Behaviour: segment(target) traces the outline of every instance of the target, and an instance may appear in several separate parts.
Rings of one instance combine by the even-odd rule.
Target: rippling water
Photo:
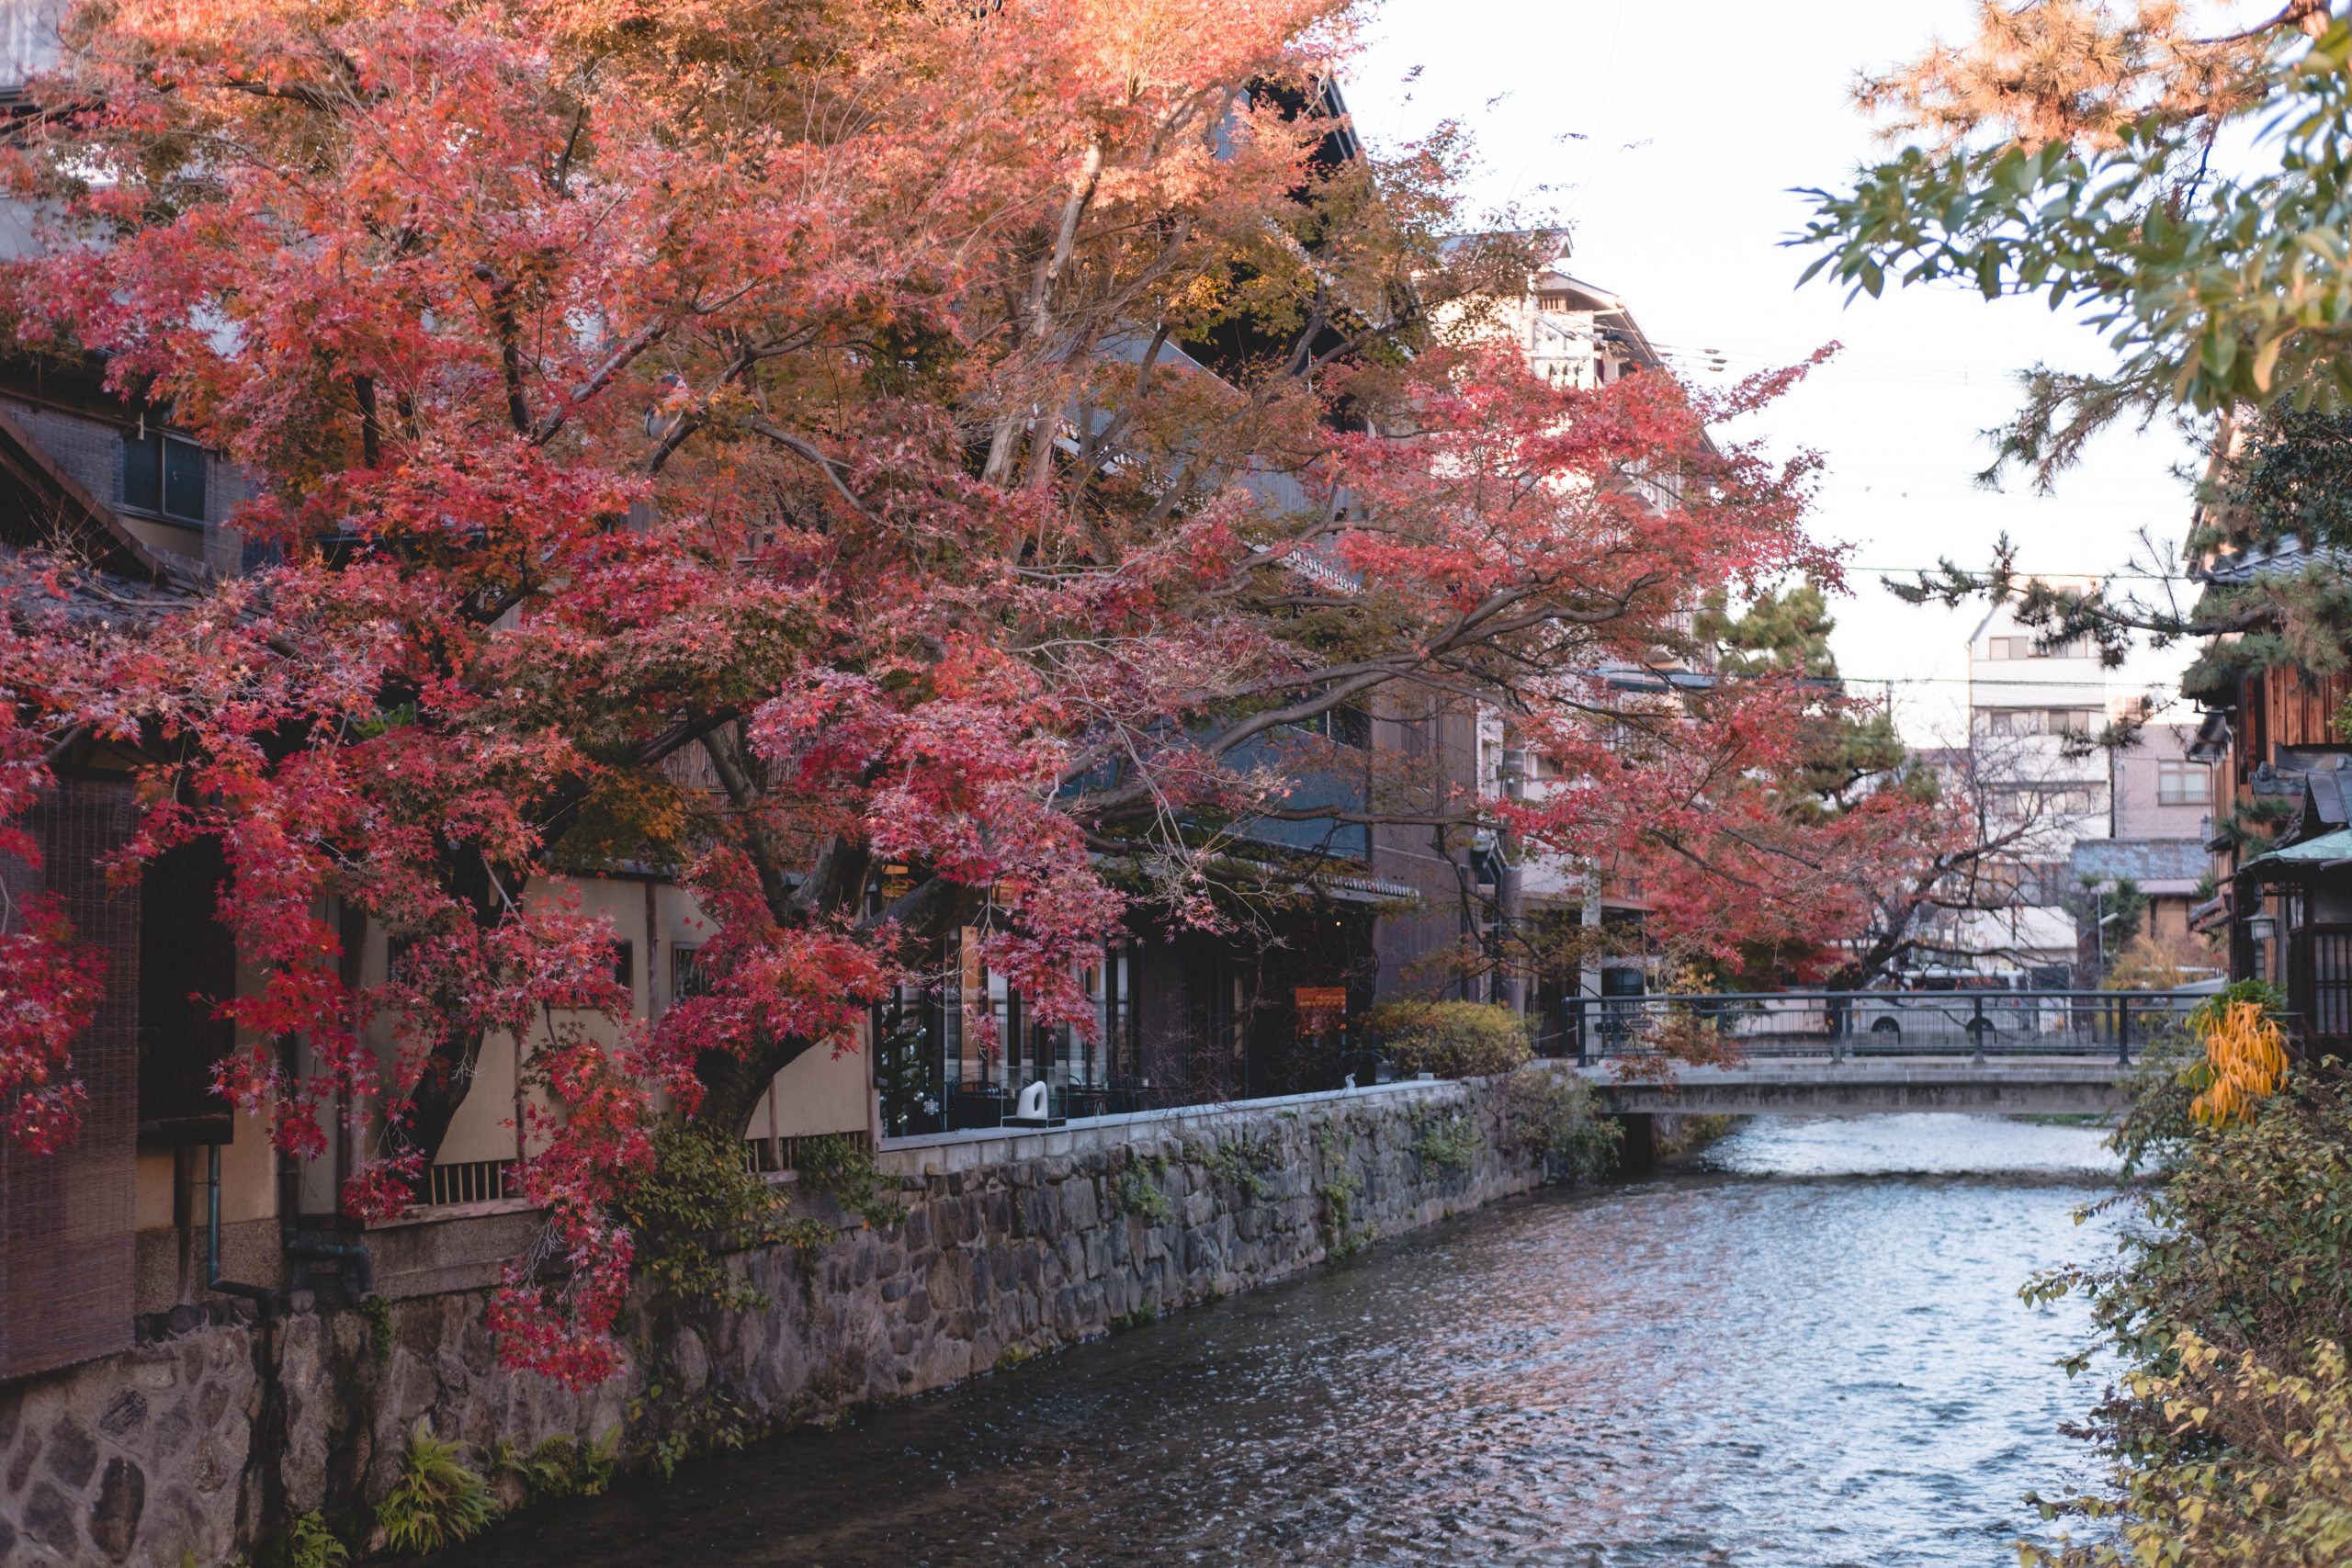
[[[2050,1364],[2085,1337],[2078,1312],[2023,1307],[2016,1287],[2038,1267],[2104,1252],[2109,1230],[2071,1220],[2110,1168],[2094,1131],[1974,1118],[1909,1116],[1857,1121],[1758,1121],[1714,1148],[1704,1169],[1594,1192],[1524,1201],[1376,1248],[1358,1261],[919,1399],[682,1470],[678,1481],[542,1511],[447,1562],[523,1565],[695,1564],[1307,1563],[1920,1568],[2013,1563],[2009,1542],[2038,1529],[2018,1495],[2083,1475],[2086,1457],[2055,1430],[2094,1397]]]

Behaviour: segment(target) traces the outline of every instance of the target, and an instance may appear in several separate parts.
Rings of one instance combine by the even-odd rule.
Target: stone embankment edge
[[[492,1213],[384,1235],[378,1263],[381,1305],[322,1312],[300,1292],[286,1314],[260,1322],[232,1308],[176,1314],[163,1335],[124,1354],[0,1386],[0,1562],[16,1568],[230,1563],[300,1514],[320,1509],[347,1540],[363,1534],[420,1419],[490,1473],[492,1458],[567,1438],[582,1450],[615,1440],[624,1461],[924,1393],[1185,1306],[1295,1276],[1332,1258],[1541,1184],[1541,1157],[1508,1149],[1505,1080],[1416,1084],[1115,1119],[1039,1132],[904,1141],[877,1156],[907,1214],[878,1230],[808,1198],[800,1207],[834,1224],[833,1240],[808,1256],[780,1247],[735,1254],[731,1265],[770,1300],[768,1310],[689,1321],[657,1301],[633,1303],[631,1363],[625,1376],[585,1394],[501,1369],[483,1321],[485,1282],[531,1224],[528,1214]],[[513,1476],[497,1475],[510,1505],[523,1500]]]

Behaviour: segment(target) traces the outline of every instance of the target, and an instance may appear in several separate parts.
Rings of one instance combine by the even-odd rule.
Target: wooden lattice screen
[[[47,1370],[127,1348],[131,1341],[137,1069],[138,896],[134,889],[109,887],[101,864],[127,839],[134,821],[129,787],[107,780],[67,783],[38,809],[30,825],[46,863],[39,874],[17,863],[0,862],[13,903],[44,886],[61,896],[79,935],[106,953],[108,983],[97,1017],[75,1050],[75,1069],[88,1091],[88,1114],[79,1138],[69,1149],[50,1156],[28,1156],[0,1135],[0,1380]]]
[[[2302,1021],[2310,1044],[2335,1050],[2352,1038],[2352,926],[2333,923],[2305,925],[2291,934],[2290,956],[2290,1007]]]

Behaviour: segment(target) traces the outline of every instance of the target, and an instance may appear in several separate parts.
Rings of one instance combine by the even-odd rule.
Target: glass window
[[[198,525],[206,520],[207,456],[202,447],[174,436],[153,433],[143,437],[126,434],[123,449],[122,503],[126,508]]]
[[[2030,636],[2007,636],[1988,638],[1985,656],[1987,660],[2007,660],[2048,658],[2067,659],[2086,659],[2093,656],[2094,650],[2089,637],[2076,637],[2044,649],[2037,648],[2035,638]]]
[[[206,516],[206,456],[203,449],[190,443],[167,437],[163,442],[162,513],[170,518],[201,524]]]
[[[141,440],[126,435],[123,450],[122,502],[127,508],[151,513],[160,513],[162,505],[161,441],[157,436]]]
[[[2182,761],[2165,761],[2158,763],[2157,783],[2158,804],[2167,806],[2206,805],[2211,801],[2211,773],[2210,764]]]

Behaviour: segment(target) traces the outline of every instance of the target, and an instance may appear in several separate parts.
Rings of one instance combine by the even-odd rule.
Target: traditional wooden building
[[[2341,723],[2352,696],[2352,673],[2320,673],[2283,663],[2237,670],[2212,660],[2224,673],[2192,680],[2187,694],[2199,701],[2205,713],[2188,756],[2217,764],[2213,789],[2212,895],[2191,912],[2197,927],[2225,937],[2233,978],[2262,978],[2285,986],[2294,1025],[2310,1049],[2352,1047],[2352,830],[2346,818],[2352,794],[2352,751]],[[2232,584],[2329,568],[2291,537],[2275,547],[2223,558],[2204,567],[2210,581]]]

